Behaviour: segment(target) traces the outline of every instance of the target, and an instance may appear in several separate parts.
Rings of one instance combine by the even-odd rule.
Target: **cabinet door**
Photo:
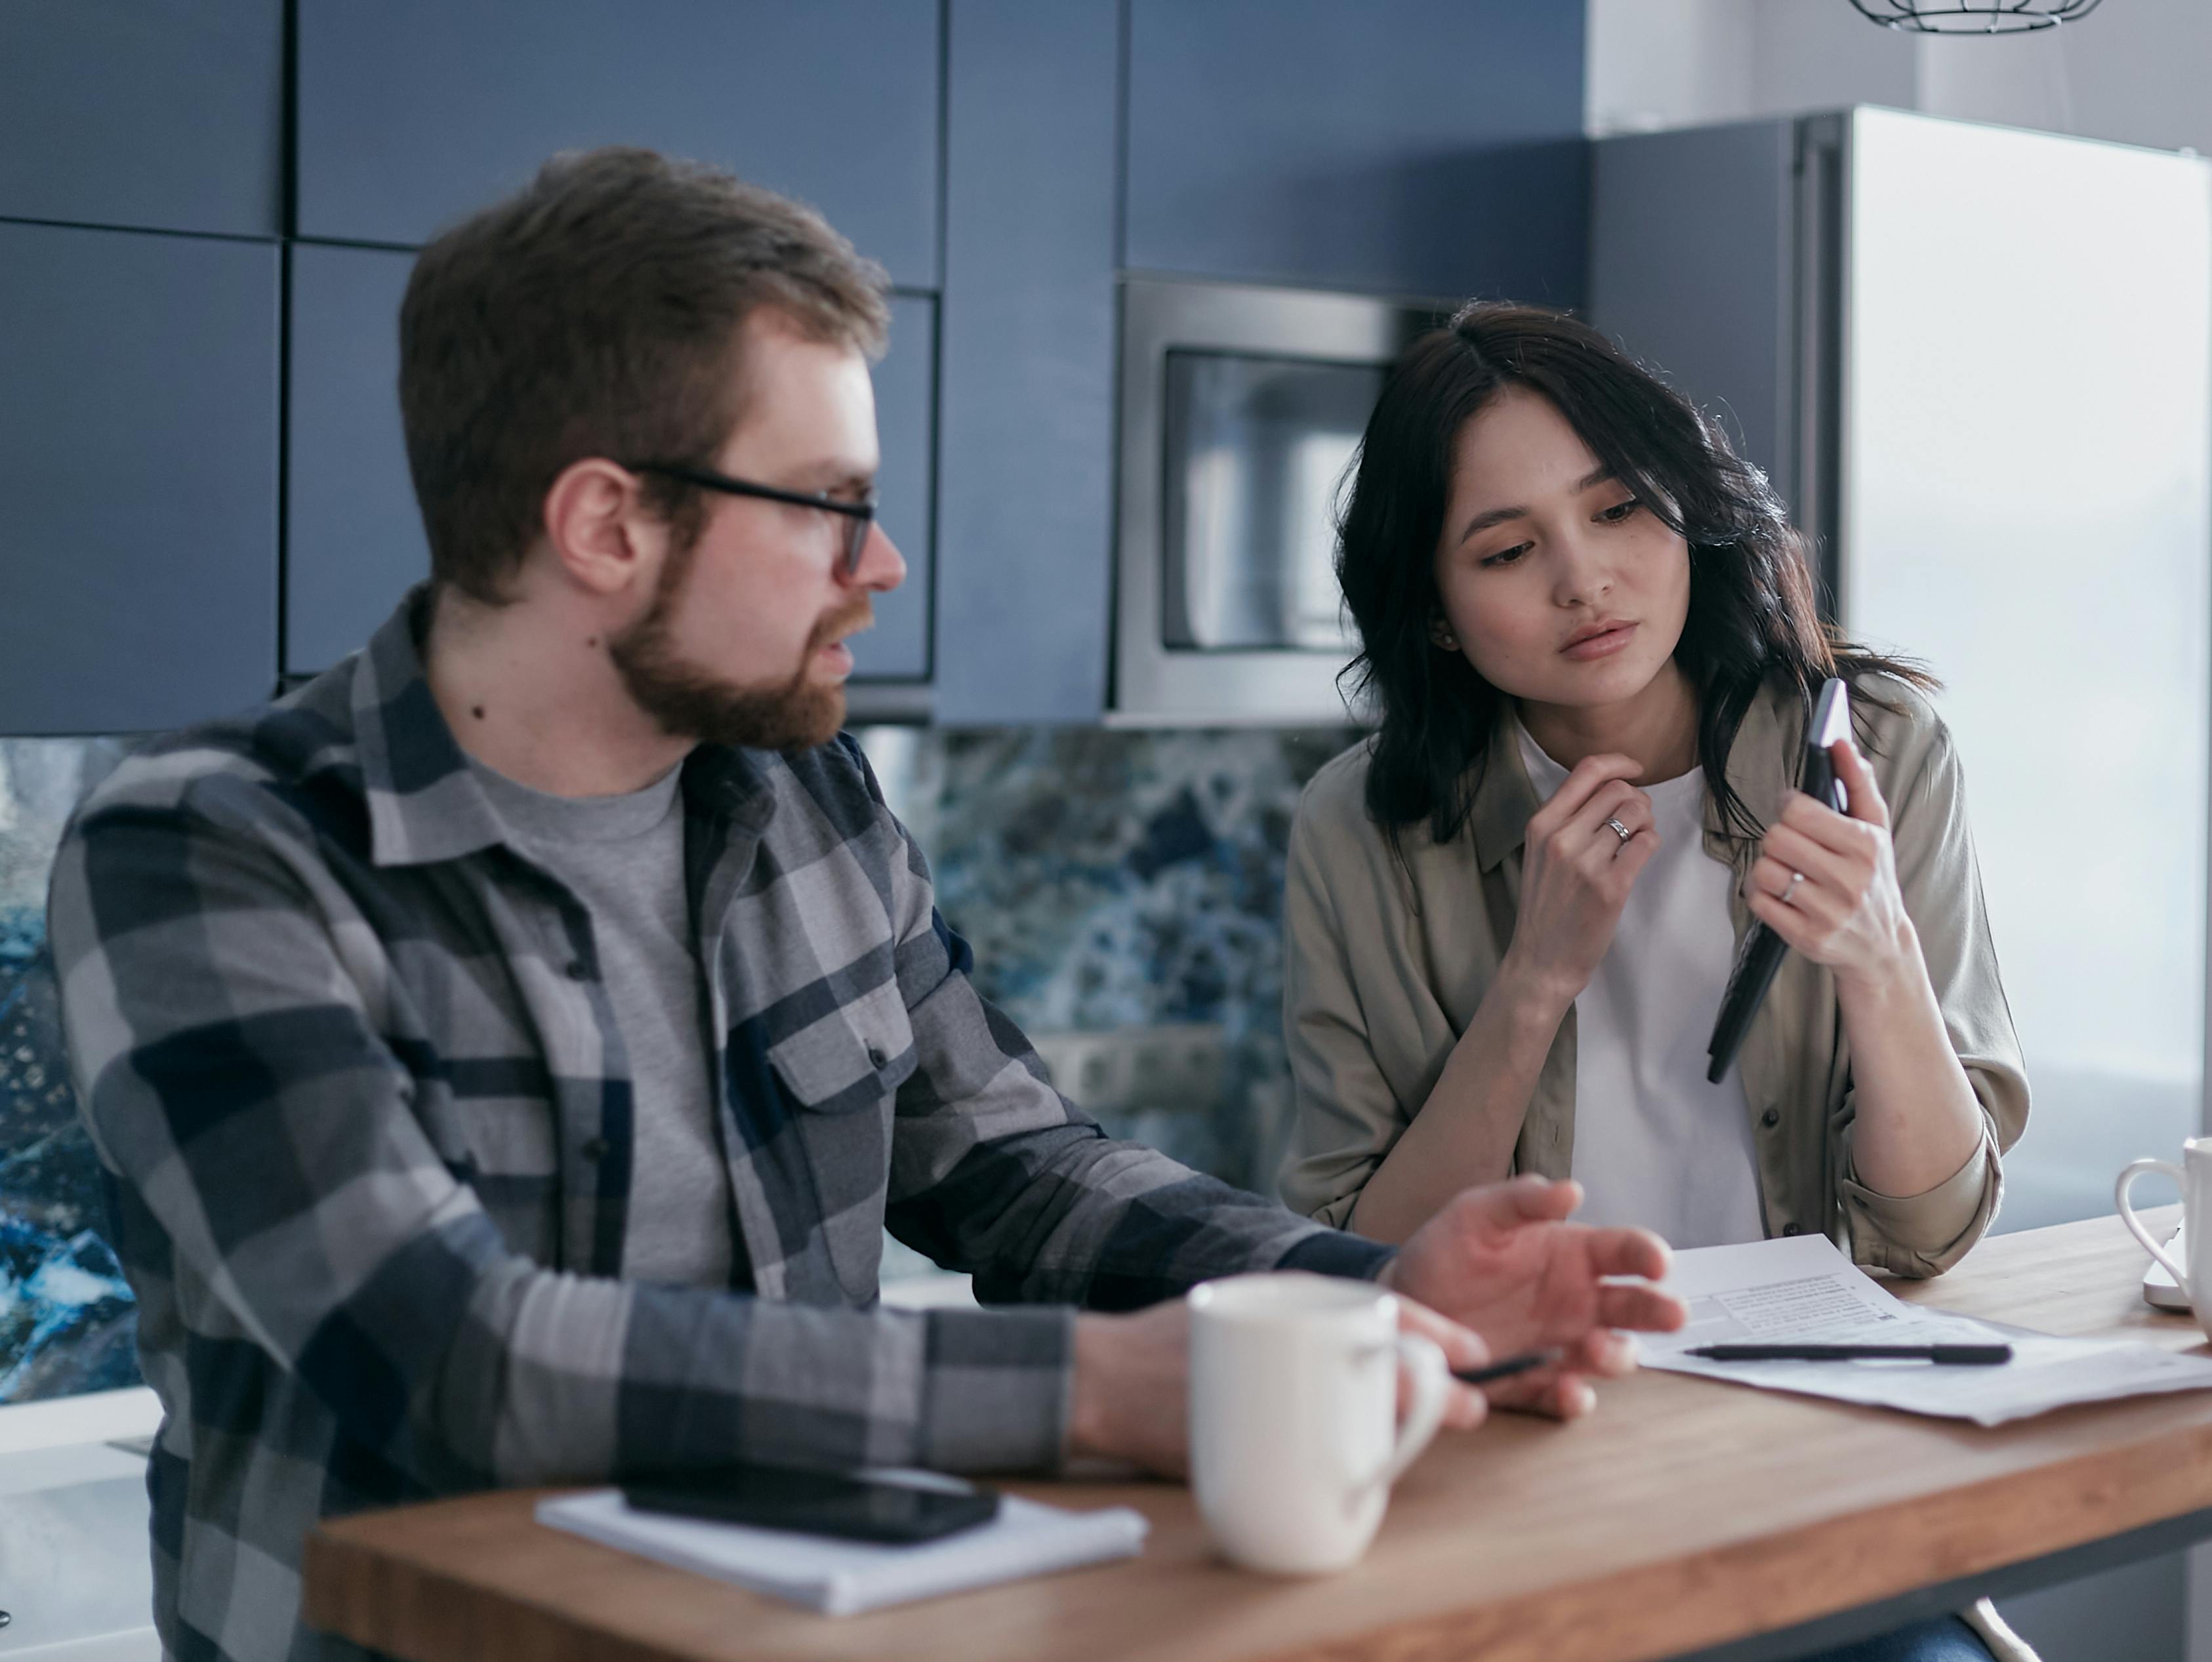
[[[0,223],[0,733],[99,734],[166,728],[238,708],[270,694],[276,678],[279,251],[272,243]]]
[[[285,541],[285,671],[295,674],[319,672],[363,644],[409,587],[428,574],[428,552],[407,465],[397,394],[398,310],[414,257],[407,253],[303,244],[292,247]]]
[[[881,459],[878,484],[881,525],[907,561],[908,575],[898,589],[875,598],[875,628],[851,640],[858,679],[921,680],[930,674],[929,631],[933,533],[933,447],[935,408],[936,302],[927,296],[894,295],[890,347],[873,373]]]
[[[270,237],[280,234],[283,84],[283,0],[7,0],[0,5],[0,216]]]
[[[547,156],[560,149],[616,143],[639,144],[729,167],[747,179],[807,201],[903,285],[935,288],[940,27],[934,0],[300,0],[298,24],[298,234],[308,237],[420,245],[441,226],[523,185]]]
[[[952,0],[949,16],[946,282],[943,306],[934,679],[936,719],[949,723],[1096,721],[1106,695],[1113,439],[1115,227],[1118,18],[1113,0]]]
[[[1528,0],[1130,0],[1126,265],[1166,271],[1442,296],[1474,294],[1572,305],[1581,294],[1587,190],[1583,138],[1584,7]]]

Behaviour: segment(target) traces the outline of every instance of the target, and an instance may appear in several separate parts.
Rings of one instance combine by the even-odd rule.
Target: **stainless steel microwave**
[[[1408,340],[1442,320],[1437,307],[1340,294],[1145,277],[1125,279],[1121,290],[1121,353],[1114,671],[1109,721],[1130,725],[1219,723],[1310,724],[1358,720],[1338,682],[1357,647],[1334,575],[1337,510],[1360,439],[1389,366]]]

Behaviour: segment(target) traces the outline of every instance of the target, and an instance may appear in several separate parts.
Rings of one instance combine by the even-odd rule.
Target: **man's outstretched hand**
[[[1480,1422],[1487,1403],[1572,1418],[1595,1404],[1589,1379],[1623,1374],[1634,1367],[1634,1345],[1618,1330],[1674,1330],[1686,1318],[1681,1302],[1649,1285],[1666,1274],[1668,1247],[1647,1230],[1594,1228],[1564,1221],[1582,1199],[1579,1185],[1530,1177],[1463,1191],[1407,1242],[1380,1279],[1401,1297],[1401,1327],[1436,1340],[1455,1369],[1469,1369],[1525,1351],[1558,1348],[1559,1362],[1475,1390],[1455,1385],[1447,1397],[1445,1426],[1464,1428]],[[1072,1458],[1103,1457],[1177,1476],[1188,1462],[1189,1309],[1178,1299],[1128,1315],[1081,1314],[1076,1320],[1067,1452]]]
[[[1583,1198],[1579,1184],[1529,1175],[1463,1191],[1410,1238],[1381,1277],[1384,1284],[1475,1331],[1498,1360],[1531,1350],[1559,1349],[1560,1362],[1485,1387],[1495,1404],[1574,1417],[1595,1406],[1589,1379],[1625,1374],[1635,1366],[1634,1345],[1623,1330],[1671,1331],[1681,1326],[1687,1314],[1680,1301],[1650,1285],[1665,1276],[1669,1250],[1657,1236],[1641,1229],[1592,1227],[1565,1221]]]

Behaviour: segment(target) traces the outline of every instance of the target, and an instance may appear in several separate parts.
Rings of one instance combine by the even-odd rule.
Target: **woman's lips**
[[[1607,656],[1622,649],[1628,644],[1638,624],[1633,622],[1624,622],[1611,626],[1600,633],[1588,636],[1562,648],[1562,654],[1578,661],[1593,660]]]

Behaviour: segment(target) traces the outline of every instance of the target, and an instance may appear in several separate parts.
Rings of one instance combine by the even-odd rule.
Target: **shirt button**
[[[1780,1117],[1778,1110],[1770,1106],[1761,1116],[1761,1124],[1770,1129],[1778,1124]]]
[[[885,1052],[879,1046],[871,1045],[867,1048],[866,1055],[871,1068],[880,1070],[886,1063],[888,1059]]]
[[[1800,1226],[1794,1222],[1790,1222],[1784,1225],[1783,1230],[1784,1235],[1787,1237],[1795,1237],[1802,1233]]]
[[[608,1140],[602,1136],[595,1136],[583,1145],[581,1153],[586,1160],[595,1163],[604,1160],[611,1152],[611,1145]]]
[[[576,959],[569,962],[565,967],[565,972],[569,978],[575,981],[581,982],[588,978],[589,973],[588,967],[583,960]]]

